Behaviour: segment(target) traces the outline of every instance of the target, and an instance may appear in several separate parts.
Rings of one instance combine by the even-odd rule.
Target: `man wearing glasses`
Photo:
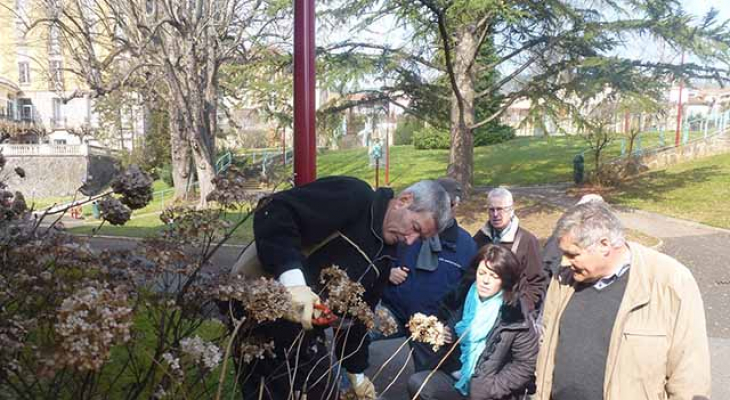
[[[543,271],[541,257],[540,245],[535,235],[520,226],[518,217],[514,213],[513,197],[510,191],[499,186],[488,193],[488,206],[489,218],[485,225],[473,236],[478,248],[490,243],[500,245],[509,249],[516,255],[521,264],[522,270],[520,282],[521,292],[523,293],[522,304],[526,315],[533,315],[533,312],[539,308],[544,297],[547,284],[547,278]]]

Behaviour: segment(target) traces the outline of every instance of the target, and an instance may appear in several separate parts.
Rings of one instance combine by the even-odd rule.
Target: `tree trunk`
[[[470,28],[466,27],[460,29],[457,34],[454,50],[454,75],[458,91],[461,95],[461,102],[452,89],[451,113],[450,120],[451,145],[448,175],[462,184],[465,197],[469,195],[472,187],[473,175],[473,133],[470,127],[474,124],[475,114],[474,102],[476,93],[475,86],[475,77],[471,62],[476,52],[477,40]]]
[[[171,158],[172,162],[171,169],[174,188],[174,200],[181,200],[186,197],[188,189],[188,182],[190,175],[190,147],[185,132],[184,124],[178,109],[175,105],[169,108],[169,118],[171,141]]]

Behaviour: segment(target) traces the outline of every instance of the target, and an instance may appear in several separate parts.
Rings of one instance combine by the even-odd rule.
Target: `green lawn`
[[[557,137],[555,138],[518,138],[499,145],[475,148],[474,182],[476,186],[495,185],[529,185],[572,180],[572,158],[585,148],[585,142],[578,137]],[[391,161],[390,182],[397,189],[401,189],[420,180],[439,177],[445,174],[448,162],[448,150],[416,150],[411,146],[396,146],[391,148]],[[374,184],[375,169],[370,166],[366,148],[339,151],[328,151],[318,156],[318,176],[341,175],[355,176]],[[380,181],[382,185],[384,177],[381,169]]]
[[[730,171],[730,154],[723,154],[686,163],[675,165],[668,168],[647,173],[623,185],[617,193],[611,196],[611,201],[627,206],[663,214],[679,218],[693,220],[709,225],[726,228],[730,228]]]
[[[92,220],[83,226],[72,228],[68,230],[72,233],[82,235],[89,235],[93,233],[97,235],[119,236],[126,237],[136,237],[140,238],[154,235],[162,231],[164,226],[159,218],[159,214],[149,214],[136,217],[134,217],[123,226],[115,226],[105,223],[102,227],[95,232],[94,231],[100,225],[100,221]],[[253,238],[252,225],[252,218],[239,227],[228,242],[231,244],[247,244]],[[225,219],[229,221],[233,224],[241,218],[241,214],[233,213],[227,215]]]

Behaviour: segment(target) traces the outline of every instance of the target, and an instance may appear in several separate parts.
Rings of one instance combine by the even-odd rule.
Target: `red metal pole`
[[[683,81],[684,80],[680,79],[679,93],[678,102],[678,111],[676,128],[675,137],[675,147],[678,147],[680,144],[680,134],[682,118],[682,103],[683,85]],[[686,53],[682,52],[681,59],[681,65],[683,65]]]
[[[385,106],[386,112],[386,130],[385,143],[386,147],[385,152],[385,169],[384,180],[385,186],[389,186],[389,173],[390,161],[389,152],[390,154],[389,145],[389,127],[391,122],[390,118],[389,107],[389,101]]]
[[[316,147],[315,112],[315,0],[295,0],[294,29],[294,163],[295,185],[299,186],[310,182],[316,179]]]

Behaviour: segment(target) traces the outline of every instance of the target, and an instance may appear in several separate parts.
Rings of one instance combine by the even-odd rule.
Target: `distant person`
[[[543,268],[549,281],[556,274],[561,266],[567,266],[567,261],[564,261],[563,254],[559,247],[558,239],[552,234],[545,244],[543,251]],[[591,201],[602,202],[604,201],[600,195],[596,194],[588,194],[581,197],[581,199],[575,204],[577,205],[584,204]]]
[[[547,278],[543,272],[540,247],[538,239],[531,233],[520,225],[519,218],[515,215],[513,197],[509,190],[501,187],[490,190],[487,198],[488,206],[488,222],[473,236],[478,248],[488,244],[497,244],[511,250],[516,256],[522,267],[522,274],[521,278],[523,291],[521,295],[525,296],[522,306],[526,307],[525,313],[532,315],[539,307],[546,291]]]
[[[590,201],[570,208],[559,220],[554,234],[569,264],[553,276],[544,307],[544,335],[537,363],[537,400],[667,399],[672,400],[708,400],[710,395],[710,360],[704,308],[698,287],[690,271],[674,259],[638,244],[626,241],[622,224],[608,205],[603,202]]]
[[[384,291],[380,307],[390,314],[398,324],[399,332],[389,337],[402,336],[406,334],[405,327],[410,318],[416,313],[435,315],[444,296],[454,289],[461,281],[463,274],[477,251],[476,245],[470,234],[460,227],[456,219],[452,218],[442,233],[429,239],[420,239],[409,245],[402,242],[397,248],[397,264],[391,269],[389,282]],[[418,342],[411,342],[415,370],[420,371],[435,367],[438,358],[429,345]],[[455,180],[450,178],[441,178],[436,181],[448,192],[453,215],[461,200],[462,192],[461,185]],[[383,336],[370,335],[379,340]]]
[[[538,335],[520,303],[520,279],[522,266],[511,251],[500,246],[488,244],[480,249],[473,261],[462,284],[445,299],[439,317],[447,326],[447,343],[453,343],[459,338],[458,347],[435,374],[429,378],[431,371],[423,371],[415,374],[409,379],[408,389],[411,399],[424,386],[418,398],[424,400],[456,400],[469,399],[492,400],[522,400],[534,387],[534,376],[536,359],[538,351]]]

